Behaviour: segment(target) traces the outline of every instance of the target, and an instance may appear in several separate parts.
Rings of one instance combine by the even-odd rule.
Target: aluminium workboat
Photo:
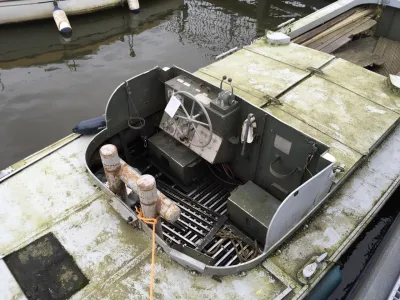
[[[400,184],[399,110],[395,76],[384,76],[335,56],[293,43],[274,45],[264,38],[192,74],[177,67],[155,68],[123,82],[111,96],[105,112],[107,127],[94,137],[71,136],[1,172],[2,215],[0,271],[4,279],[0,286],[9,296],[58,292],[76,299],[120,299],[149,297],[152,244],[142,231],[150,234],[152,229],[138,219],[137,209],[148,210],[137,181],[128,180],[146,175],[154,177],[155,183],[149,190],[174,209],[173,214],[162,213],[158,223],[154,289],[155,298],[164,299],[300,299],[319,291],[317,300],[327,296],[338,280],[330,275],[339,268],[334,265]],[[298,24],[310,23],[305,18],[291,25],[293,38],[321,24],[297,32]],[[42,255],[46,261],[63,262],[51,264],[51,272],[36,267]],[[60,273],[60,280],[40,281],[35,272],[45,277]],[[327,8],[324,12],[340,7],[344,2],[340,1]],[[34,272],[23,272],[25,266],[36,268]],[[40,248],[58,251],[33,251]],[[346,7],[331,18],[350,9]],[[76,265],[71,262],[65,252],[69,253]],[[323,284],[322,293],[317,284]]]

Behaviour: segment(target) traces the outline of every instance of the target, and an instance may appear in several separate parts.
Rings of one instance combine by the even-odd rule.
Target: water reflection
[[[141,14],[135,15],[123,8],[106,11],[91,15],[74,17],[69,18],[74,28],[74,35],[71,41],[67,43],[59,39],[59,35],[55,29],[52,20],[47,20],[31,23],[29,27],[24,24],[7,26],[0,28],[0,35],[2,38],[2,46],[0,49],[0,68],[4,69],[8,69],[33,65],[41,65],[53,63],[60,63],[65,60],[82,58],[86,59],[90,59],[90,54],[95,54],[101,46],[113,44],[126,34],[130,35],[132,40],[133,35],[149,29],[156,26],[163,21],[176,9],[183,4],[183,0],[166,0],[162,1],[147,1],[153,4],[148,10],[144,6]],[[128,38],[129,54],[134,53],[132,46]]]
[[[75,34],[69,44],[59,40],[59,34],[55,28],[53,20],[46,20],[19,25],[1,26],[0,63],[1,78],[0,89],[0,111],[1,169],[63,137],[81,120],[102,114],[108,99],[116,86],[128,78],[158,65],[162,67],[166,66],[177,65],[191,72],[212,62],[216,56],[234,47],[248,44],[257,37],[264,34],[266,28],[273,28],[292,17],[301,17],[327,4],[324,0],[182,0],[142,0],[141,5],[141,13],[135,16],[124,7],[84,16],[69,17]]]
[[[170,21],[160,25],[162,29],[177,33],[180,41],[183,45],[188,44],[194,45],[199,48],[206,48],[209,52],[209,56],[214,56],[231,48],[249,43],[253,38],[257,36],[256,30],[257,24],[255,19],[246,15],[241,15],[227,8],[213,4],[208,1],[199,1],[195,0],[186,2],[186,9],[174,15]]]
[[[128,37],[129,53],[130,58],[131,57],[135,57],[136,55],[136,54],[133,48],[133,37],[134,35],[133,34],[126,36]]]
[[[339,261],[343,265],[342,270],[342,282],[330,296],[328,300],[354,299],[349,294],[353,286],[363,273],[363,272],[368,271],[368,264],[371,258],[375,255],[377,255],[376,251],[381,251],[380,244],[400,211],[400,207],[398,204],[398,200],[400,196],[400,189],[397,189],[388,201],[351,246],[342,256]]]
[[[75,60],[72,60],[72,63],[71,63],[67,60],[65,63],[70,70],[72,72],[77,71],[77,67],[79,67],[79,64],[76,64]],[[53,68],[56,69],[58,68]]]
[[[0,91],[4,91],[5,87],[1,79],[1,72],[0,74]]]
[[[0,35],[2,39],[2,46],[0,50],[0,68],[5,69],[35,65],[42,65],[74,59],[90,59],[90,55],[96,53],[101,46],[108,45],[121,41],[126,43],[128,49],[127,53],[131,58],[136,56],[133,46],[134,36],[155,27],[178,34],[179,40],[183,45],[192,44],[199,48],[205,48],[215,53],[219,53],[236,46],[247,44],[254,38],[263,34],[266,28],[270,29],[282,22],[294,17],[298,18],[312,12],[317,8],[327,4],[320,0],[309,0],[305,2],[294,1],[260,0],[256,1],[222,0],[158,0],[158,1],[144,1],[141,13],[137,15],[132,14],[125,8],[121,8],[90,15],[70,18],[74,28],[74,35],[71,42],[60,41],[59,34],[54,28],[53,20],[46,20],[27,24],[4,26],[0,27]]]

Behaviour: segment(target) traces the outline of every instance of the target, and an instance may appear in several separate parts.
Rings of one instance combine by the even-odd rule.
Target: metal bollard
[[[156,204],[158,199],[157,195],[156,182],[154,177],[150,175],[143,175],[137,180],[138,192],[140,200],[142,210],[144,218],[156,218],[157,214],[156,209]]]
[[[172,223],[178,220],[180,216],[181,212],[180,208],[177,206],[175,202],[168,198],[163,194],[158,191],[157,190],[158,199],[156,207],[156,211],[166,220]]]
[[[142,175],[137,171],[119,158],[117,148],[113,145],[109,144],[101,147],[100,154],[103,165],[109,185],[111,191],[117,194],[126,202],[127,197],[125,184],[135,192],[139,196],[144,217],[149,218],[154,218],[159,215],[169,222],[173,223],[179,219],[181,211],[177,204],[158,191],[156,187],[156,182],[153,176],[149,175]]]
[[[123,182],[137,194],[138,194],[137,180],[140,178],[141,174],[137,171],[131,167],[125,162],[121,159],[120,160],[121,169],[120,172],[120,177]]]
[[[127,194],[125,184],[121,179],[120,176],[121,165],[119,156],[118,155],[118,150],[114,145],[108,144],[101,147],[100,151],[100,155],[101,159],[109,186],[110,190],[114,193],[119,195],[125,202],[127,198]]]

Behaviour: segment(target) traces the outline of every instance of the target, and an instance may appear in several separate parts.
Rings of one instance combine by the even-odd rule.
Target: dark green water
[[[287,1],[267,0],[208,0],[141,0],[141,14],[135,15],[131,14],[126,7],[89,15],[69,18],[75,34],[70,44],[61,44],[53,19],[25,24],[0,27],[0,170],[67,135],[78,121],[103,114],[105,106],[114,88],[124,80],[155,66],[170,66],[175,64],[189,71],[194,71],[212,62],[215,56],[234,47],[248,44],[254,39],[264,34],[265,29],[270,29],[291,18],[300,18],[328,4],[325,0]]]

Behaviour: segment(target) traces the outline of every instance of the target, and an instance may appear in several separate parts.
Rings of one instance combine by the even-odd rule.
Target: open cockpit
[[[228,274],[255,267],[278,244],[293,231],[310,212],[321,203],[330,190],[334,177],[334,157],[328,153],[329,148],[324,144],[282,122],[261,109],[235,95],[231,79],[224,76],[218,88],[181,69],[174,67],[164,69],[156,68],[135,77],[121,84],[112,95],[107,105],[106,114],[107,127],[93,139],[86,152],[87,165],[103,188],[116,194],[133,215],[143,203],[135,190],[140,183],[129,184],[128,174],[151,175],[155,180],[158,194],[175,202],[180,211],[179,218],[173,222],[163,217],[157,232],[159,245],[176,261],[196,271],[218,274]],[[118,160],[108,164],[112,173],[121,166],[125,170],[120,179],[127,184],[128,192],[118,190],[115,186],[115,180],[105,173],[104,159],[98,151],[106,144],[113,144],[118,152]],[[268,104],[279,105],[278,101],[271,100]]]

